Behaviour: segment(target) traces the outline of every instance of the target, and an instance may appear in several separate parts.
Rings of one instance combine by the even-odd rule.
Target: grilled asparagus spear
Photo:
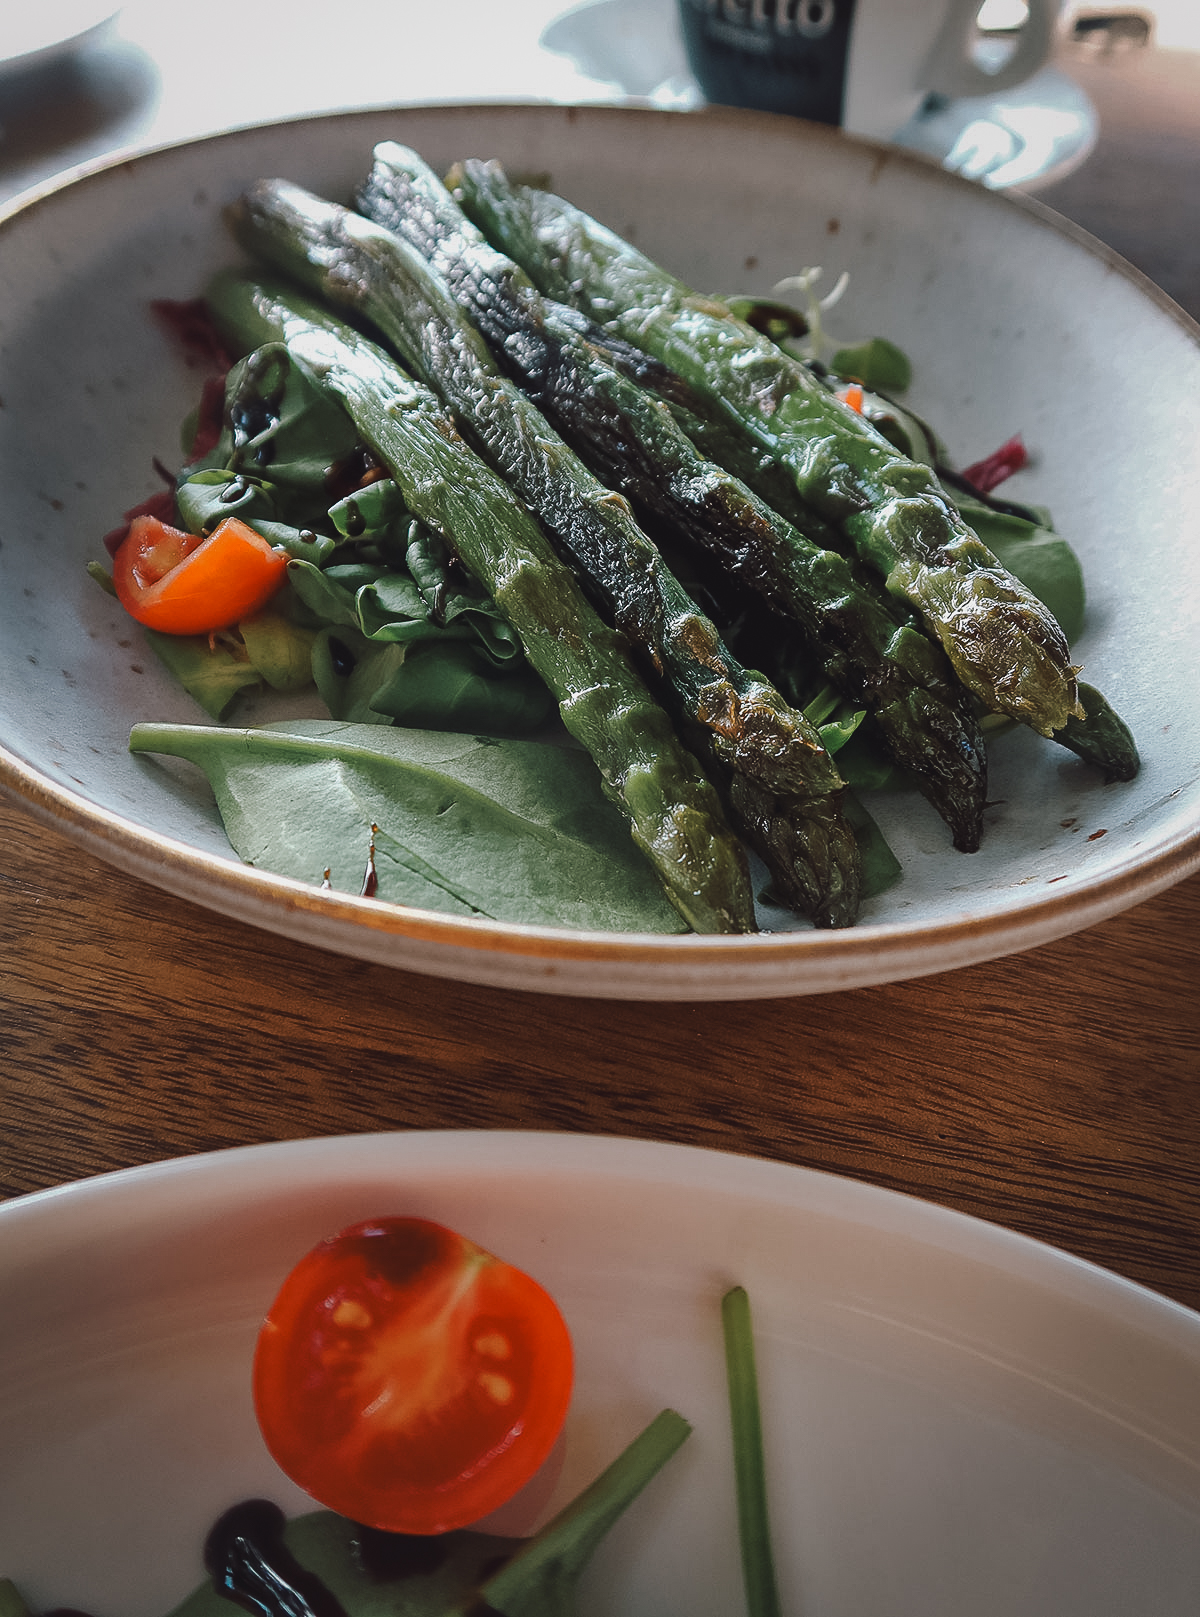
[[[616,235],[561,198],[510,183],[498,164],[470,161],[456,166],[448,182],[467,213],[494,243],[521,264],[544,294],[571,302],[681,373],[791,476],[802,498],[844,533],[862,559],[886,578],[889,589],[910,601],[944,648],[959,677],[990,711],[1003,712],[1048,736],[1082,712],[1067,643],[1051,613],[1001,565],[961,519],[929,468],[910,461],[767,338],[732,315],[725,306],[698,295]]]
[[[662,400],[689,441],[714,465],[719,463],[740,479],[761,500],[769,517],[782,516],[802,538],[829,552],[838,544],[827,522],[805,505],[783,466],[759,451],[749,437],[738,435],[679,375],[650,355],[595,324],[577,310],[554,304],[577,323],[575,328],[619,372]],[[1079,681],[1079,698],[1085,715],[1074,714],[1049,738],[1102,771],[1107,782],[1132,780],[1139,773],[1140,761],[1133,734],[1098,688]],[[901,664],[914,657],[922,668],[933,643],[923,636],[920,646],[912,634],[896,631],[889,652]],[[899,619],[900,603],[885,595],[883,602],[873,597],[874,610]],[[926,791],[953,828],[955,821],[941,803],[938,787],[925,780]],[[852,584],[871,599],[870,581],[851,573]],[[921,774],[921,765],[905,758],[892,745],[895,757]],[[825,664],[830,679],[842,689],[836,669]],[[946,728],[946,742],[957,744],[957,730]],[[952,791],[952,775],[940,791],[941,795]],[[918,684],[923,683],[918,669],[913,670]],[[956,847],[970,846],[959,841],[956,829]],[[935,710],[930,723],[942,716]],[[863,656],[862,647],[851,655]]]
[[[218,276],[209,291],[209,306],[226,339],[242,351],[277,341],[346,407],[364,441],[388,467],[414,513],[442,534],[467,569],[484,584],[520,636],[530,662],[558,699],[564,724],[595,759],[609,795],[627,815],[634,839],[651,860],[669,896],[690,926],[699,933],[754,931],[753,901],[744,853],[725,820],[714,790],[633,667],[621,638],[601,622],[533,519],[496,475],[469,449],[436,398],[379,349],[307,299],[240,276]]]
[[[813,544],[724,469],[701,456],[667,409],[609,363],[604,334],[571,308],[542,297],[521,269],[485,241],[429,166],[412,150],[388,141],[376,148],[373,168],[355,200],[360,211],[402,236],[431,262],[491,345],[493,353],[600,478],[649,510],[675,534],[703,548],[803,631],[826,675],[842,692],[872,710],[895,760],[915,772],[964,851],[978,846],[986,783],[986,756],[974,713],[934,643],[884,608],[842,556]],[[673,390],[682,398],[691,392],[676,378]]]
[[[742,668],[636,523],[627,502],[597,480],[556,434],[536,406],[499,370],[481,336],[429,264],[393,232],[283,181],[260,181],[230,213],[242,244],[319,292],[371,320],[411,368],[438,392],[482,454],[530,506],[597,595],[605,611],[641,652],[683,727],[685,738],[709,768],[734,824],[766,862],[778,897],[822,926],[848,926],[857,912],[860,876],[857,843],[840,807],[843,785],[813,726],[763,678]]]

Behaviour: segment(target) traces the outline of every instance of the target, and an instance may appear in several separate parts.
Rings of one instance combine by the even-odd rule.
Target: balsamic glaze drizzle
[[[348,1617],[344,1609],[321,1580],[303,1568],[287,1548],[283,1536],[286,1519],[281,1509],[267,1500],[255,1499],[236,1505],[222,1515],[210,1531],[204,1547],[204,1562],[217,1592],[257,1617]]]
[[[366,864],[360,896],[365,897],[374,897],[377,891],[378,883],[376,864],[376,845],[375,841],[379,828],[373,822],[370,829],[370,839]]]
[[[228,1509],[209,1530],[204,1547],[204,1563],[215,1593],[257,1617],[348,1617],[346,1610],[325,1583],[296,1559],[285,1542],[286,1516],[276,1504],[264,1499],[249,1499]],[[352,1542],[353,1558],[364,1575],[379,1586],[435,1574],[446,1563],[459,1536],[454,1533],[428,1536],[399,1534],[356,1524]],[[477,1594],[464,1607],[464,1617],[501,1617]],[[481,1583],[506,1562],[502,1554],[478,1569]],[[56,1608],[41,1617],[90,1617],[87,1613],[68,1608]]]

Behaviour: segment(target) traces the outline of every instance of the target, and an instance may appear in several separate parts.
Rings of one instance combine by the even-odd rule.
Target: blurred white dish
[[[637,109],[485,106],[364,112],[247,129],[119,161],[33,196],[0,221],[0,490],[8,519],[0,556],[0,787],[86,846],[136,875],[236,918],[345,953],[449,977],[543,991],[647,999],[736,998],[825,991],[944,970],[1033,946],[1090,924],[1160,890],[1200,865],[1200,586],[1190,540],[1200,523],[1200,346],[1194,324],[1114,256],[1031,203],[1012,202],[899,152],[794,121],[714,110],[688,117]],[[179,424],[194,403],[198,383],[146,311],[149,298],[195,296],[215,266],[236,259],[220,209],[254,178],[280,173],[332,196],[349,195],[383,136],[412,143],[437,167],[469,153],[500,156],[516,171],[540,175],[704,290],[765,290],[807,264],[850,270],[849,292],[828,319],[842,341],[886,333],[914,358],[913,404],[948,437],[951,457],[964,465],[1021,431],[1037,459],[1013,495],[1048,506],[1081,557],[1091,594],[1079,659],[1136,733],[1145,767],[1130,785],[1107,786],[1063,749],[1023,732],[993,746],[983,849],[956,856],[941,821],[919,797],[876,794],[870,803],[905,868],[901,884],[864,906],[858,927],[836,933],[799,929],[741,938],[589,935],[403,910],[273,877],[234,860],[202,777],[126,753],[130,726],[147,719],[198,723],[201,712],[158,666],[136,628],[84,572],[119,513],[160,485],[152,459],[177,464]]]
[[[92,0],[40,0],[37,4],[8,4],[0,24],[0,78],[45,64],[71,52],[115,17],[118,8]]]
[[[442,1220],[529,1270],[558,1298],[576,1340],[578,1377],[562,1472],[547,1510],[577,1490],[666,1403],[692,1420],[694,1435],[603,1546],[587,1581],[582,1613],[725,1612],[741,1609],[718,1300],[734,1282],[749,1288],[758,1341],[775,1532],[784,1609],[822,1617],[1191,1617],[1200,1580],[1200,1317],[1071,1257],[913,1199],[784,1165],[673,1146],[553,1134],[415,1133],[287,1143],[179,1160],[58,1189],[0,1206],[0,1566],[32,1604],[159,1617],[199,1581],[202,1536],[222,1508],[263,1493],[292,1512],[310,1505],[276,1470],[258,1438],[248,1388],[256,1328],[285,1271],[316,1241],[357,1219],[399,1211]]]
[[[996,190],[1018,187],[1031,192],[1062,179],[1081,164],[1094,148],[1099,130],[1097,114],[1087,94],[1059,69],[1047,66],[1023,85],[1002,93],[941,103],[932,102],[899,130],[894,138],[897,144],[935,159],[949,170]]]

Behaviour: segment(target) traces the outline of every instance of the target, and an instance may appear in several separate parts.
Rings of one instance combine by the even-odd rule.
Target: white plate
[[[117,162],[33,198],[0,223],[0,496],[6,516],[0,555],[0,786],[96,852],[139,876],[240,919],[350,954],[453,978],[566,993],[647,998],[748,997],[822,991],[937,971],[1029,947],[1094,922],[1165,887],[1200,864],[1200,587],[1193,540],[1200,527],[1200,349],[1195,325],[1117,259],[1036,206],[994,195],[903,154],[789,120],[734,113],[683,115],[626,109],[492,106],[355,113],[237,132]],[[1133,784],[1107,787],[1063,750],[1024,732],[994,746],[983,850],[955,856],[939,818],[917,797],[876,798],[873,806],[906,869],[903,883],[865,907],[857,928],[837,934],[800,930],[745,938],[628,939],[442,917],[320,892],[237,864],[201,779],[125,752],[130,725],[142,719],[198,721],[198,708],[159,669],[135,628],[83,572],[119,512],[159,485],[150,461],[178,462],[178,428],[197,387],[145,310],[148,298],[192,296],[230,252],[219,210],[255,176],[283,173],[332,195],[350,194],[380,136],[408,140],[438,166],[474,151],[541,174],[704,289],[764,289],[808,263],[851,272],[850,290],[830,321],[844,340],[880,331],[905,346],[918,368],[913,402],[939,425],[962,464],[1022,432],[1038,460],[1013,493],[1050,506],[1082,557],[1091,592],[1090,625],[1076,651],[1138,736],[1145,768]]]
[[[361,1217],[410,1212],[447,1222],[534,1273],[560,1301],[577,1344],[578,1378],[562,1473],[543,1515],[585,1482],[666,1403],[691,1419],[695,1434],[603,1547],[588,1582],[583,1614],[740,1611],[718,1300],[730,1283],[748,1286],[756,1324],[783,1610],[825,1617],[1193,1617],[1200,1580],[1200,1317],[1088,1265],[1001,1230],[896,1194],[778,1164],[672,1146],[546,1134],[412,1133],[255,1147],[137,1169],[0,1206],[0,1565],[35,1605],[158,1617],[199,1580],[202,1534],[225,1505],[261,1493],[296,1511],[307,1503],[275,1470],[256,1433],[247,1386],[256,1326],[287,1268],[315,1241]]]

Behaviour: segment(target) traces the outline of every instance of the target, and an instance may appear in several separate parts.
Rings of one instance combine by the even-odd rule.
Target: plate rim
[[[27,1192],[0,1202],[0,1280],[9,1261],[21,1262],[15,1248],[22,1224],[49,1227],[62,1220],[72,1223],[98,1203],[177,1201],[176,1185],[198,1184],[200,1195],[218,1193],[228,1200],[341,1184],[393,1171],[411,1157],[421,1177],[451,1177],[479,1169],[522,1184],[529,1173],[645,1185],[734,1198],[887,1234],[976,1263],[984,1263],[1020,1280],[1119,1315],[1123,1321],[1175,1338],[1200,1361],[1200,1311],[1092,1260],[988,1218],[852,1175],[725,1148],[618,1134],[537,1129],[413,1128],[316,1135],[233,1145],[121,1167]]]
[[[805,931],[732,937],[718,934],[680,934],[658,942],[651,935],[577,931],[448,915],[321,890],[151,832],[41,776],[0,743],[0,796],[11,797],[38,820],[126,874],[223,917],[375,964],[484,985],[615,999],[669,1000],[767,998],[878,986],[974,965],[1041,946],[1086,929],[1158,894],[1200,870],[1200,832],[1178,832],[1150,860],[1127,861],[1084,889],[1027,898],[1014,913],[947,920],[910,935],[890,924],[862,923],[842,931]],[[590,987],[584,969],[601,964],[613,975],[603,988]],[[651,979],[644,974],[648,964],[664,970]],[[705,973],[701,982],[691,976],[698,965]]]

